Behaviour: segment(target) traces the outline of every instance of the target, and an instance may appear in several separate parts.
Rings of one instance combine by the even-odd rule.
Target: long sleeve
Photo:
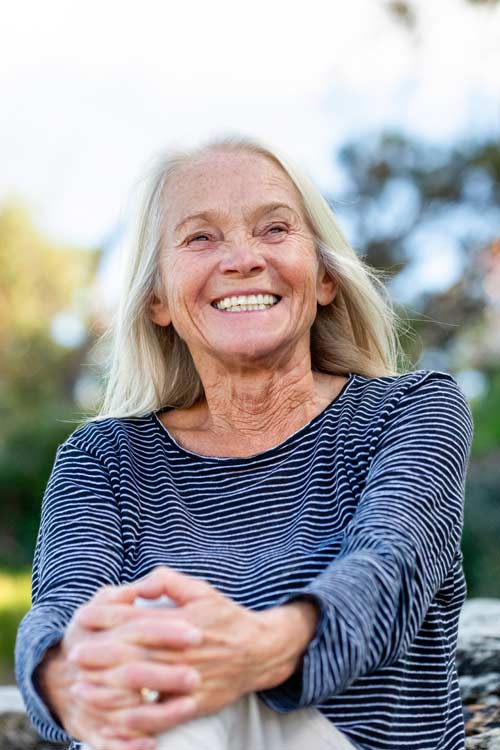
[[[16,644],[16,677],[30,718],[37,731],[46,739],[56,742],[69,742],[71,738],[51,714],[39,695],[34,679],[34,672],[49,648],[60,641],[75,609],[92,597],[96,590],[105,584],[119,584],[123,559],[120,516],[110,477],[110,471],[96,451],[83,450],[70,438],[58,450],[52,472],[43,499],[40,525],[34,559],[32,589],[32,607],[20,624]]]
[[[339,555],[310,584],[281,599],[278,606],[304,597],[318,604],[321,613],[317,631],[304,654],[299,668],[288,681],[259,693],[269,706],[279,713],[318,704],[344,691],[358,678],[395,663],[407,652],[420,628],[430,605],[443,583],[459,551],[463,524],[464,485],[473,431],[472,417],[466,400],[453,378],[445,373],[431,372],[406,390],[398,401],[382,412],[380,435],[374,443],[372,458],[355,513],[347,527]]]

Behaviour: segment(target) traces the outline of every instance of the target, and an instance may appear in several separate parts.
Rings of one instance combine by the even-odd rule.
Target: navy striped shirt
[[[351,373],[341,392],[321,413],[279,445],[249,457],[208,457],[180,447],[162,424],[156,412],[142,417],[96,420],[78,429],[60,446],[44,497],[33,571],[33,606],[20,625],[16,649],[17,679],[33,724],[46,739],[65,742],[71,739],[49,713],[33,684],[33,672],[48,647],[60,640],[74,610],[103,585],[134,581],[160,564],[203,578],[240,604],[258,611],[306,596],[321,607],[318,628],[296,672],[284,683],[258,693],[268,706],[280,713],[315,705],[357,747],[366,750],[464,750],[464,724],[455,660],[458,619],[466,594],[460,545],[463,522],[464,486],[473,430],[472,415],[462,392],[450,374],[421,369],[401,375],[371,378]]]

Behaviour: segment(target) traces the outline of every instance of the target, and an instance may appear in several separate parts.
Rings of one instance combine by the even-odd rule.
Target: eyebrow
[[[176,233],[186,224],[190,221],[197,219],[202,219],[208,221],[212,220],[215,217],[227,217],[226,213],[208,209],[188,216],[182,219],[176,226],[174,231]],[[270,213],[278,209],[283,208],[287,209],[296,215],[298,214],[292,207],[285,203],[279,202],[270,202],[272,203],[263,204],[250,211],[248,216],[253,217]]]

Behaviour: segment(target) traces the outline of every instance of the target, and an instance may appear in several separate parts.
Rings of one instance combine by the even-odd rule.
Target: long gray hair
[[[148,306],[160,283],[159,261],[166,207],[164,196],[166,184],[181,169],[209,152],[226,151],[243,151],[264,156],[280,166],[295,185],[302,199],[304,211],[313,229],[318,257],[326,270],[338,283],[337,295],[329,305],[319,306],[311,332],[311,360],[313,370],[339,375],[353,372],[370,377],[396,375],[405,370],[406,360],[398,335],[402,322],[393,307],[383,281],[384,273],[365,264],[350,246],[341,231],[328,204],[308,177],[282,153],[254,138],[232,136],[214,139],[202,146],[189,150],[171,152],[159,158],[149,174],[139,217],[137,237],[127,260],[118,308],[113,322],[101,339],[109,353],[105,368],[106,388],[97,418],[141,416],[166,405],[179,408],[189,407],[203,397],[203,387],[188,348],[171,325],[163,328],[152,322],[148,314]]]

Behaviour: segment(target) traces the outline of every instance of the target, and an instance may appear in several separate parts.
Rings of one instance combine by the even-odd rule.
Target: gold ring
[[[144,703],[155,703],[159,701],[160,695],[159,691],[145,687],[144,687],[139,690]]]

